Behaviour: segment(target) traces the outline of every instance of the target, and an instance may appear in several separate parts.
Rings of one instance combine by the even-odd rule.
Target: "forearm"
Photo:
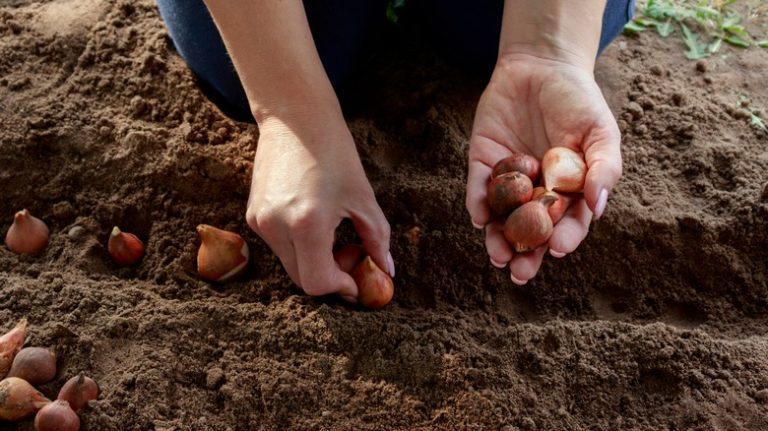
[[[499,53],[500,59],[521,54],[533,55],[573,64],[592,72],[599,45],[603,16],[606,0],[506,0],[505,2]]]
[[[254,117],[259,124],[304,112],[308,114],[322,112],[340,117],[340,110],[336,96],[324,70],[313,41],[301,0],[246,0],[234,2],[230,0],[204,0],[217,26],[243,85]]]

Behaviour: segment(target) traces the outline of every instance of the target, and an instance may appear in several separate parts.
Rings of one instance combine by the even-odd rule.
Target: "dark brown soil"
[[[768,50],[723,48],[723,54],[697,64],[685,59],[679,40],[649,34],[616,40],[601,59],[596,73],[623,132],[625,175],[612,196],[607,213],[575,254],[546,261],[538,278],[519,288],[487,261],[481,234],[472,228],[464,208],[465,156],[475,102],[484,86],[433,56],[430,49],[398,41],[372,57],[346,113],[367,171],[393,229],[393,254],[398,264],[396,299],[383,311],[369,313],[334,298],[309,298],[292,285],[275,257],[243,221],[257,130],[225,118],[203,95],[171,46],[152,1],[14,0],[0,5],[0,232],[5,233],[16,210],[27,208],[51,226],[51,244],[37,257],[19,257],[0,246],[0,330],[8,329],[24,316],[31,322],[28,345],[51,346],[59,356],[59,374],[41,390],[53,397],[65,380],[83,371],[100,383],[103,397],[81,416],[84,430],[413,429],[766,430],[768,422],[768,134],[749,124],[748,108],[768,118]],[[199,222],[240,232],[251,244],[252,266],[244,280],[214,287],[196,278],[194,262]],[[147,243],[147,256],[137,268],[119,269],[110,262],[104,245],[113,224],[136,234]],[[0,429],[32,430],[30,421],[19,425],[0,424]]]

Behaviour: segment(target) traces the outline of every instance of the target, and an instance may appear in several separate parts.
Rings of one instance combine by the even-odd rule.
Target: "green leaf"
[[[718,52],[722,44],[723,39],[721,37],[717,37],[713,42],[708,45],[707,50],[710,54],[712,54]]]
[[[685,24],[681,24],[682,29],[683,33],[683,39],[688,49],[685,54],[687,58],[692,59],[700,59],[705,57],[709,55],[706,50],[706,46],[701,44],[698,39],[698,34],[690,30]]]
[[[623,30],[625,34],[636,34],[646,30],[646,27],[634,21],[629,21],[625,26]]]
[[[768,39],[766,39],[764,40],[758,41],[757,44],[760,47],[764,48],[768,48]]]
[[[750,124],[764,131],[768,132],[768,128],[763,120],[758,116],[751,112],[750,113]]]
[[[672,19],[668,19],[667,21],[660,25],[656,27],[658,34],[663,37],[667,37],[674,32],[674,28],[672,25]]]
[[[740,47],[745,48],[749,47],[751,44],[751,42],[742,38],[739,36],[732,34],[726,36],[723,40],[732,45]]]

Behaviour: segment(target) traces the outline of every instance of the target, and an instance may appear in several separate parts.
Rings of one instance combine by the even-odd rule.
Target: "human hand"
[[[478,228],[485,228],[487,250],[492,264],[500,269],[509,265],[512,282],[522,285],[535,276],[548,249],[553,257],[562,257],[574,251],[588,233],[591,220],[602,216],[609,194],[621,175],[620,134],[616,123],[590,70],[561,61],[542,58],[528,54],[509,54],[499,61],[491,79],[479,102],[470,140],[468,177],[466,203],[473,225]],[[541,159],[546,150],[556,146],[564,146],[584,153],[588,169],[583,196],[572,201],[565,215],[555,226],[548,244],[528,253],[515,253],[503,237],[503,221],[492,220],[486,198],[486,188],[492,168],[497,161],[515,152],[530,154]]]
[[[314,296],[336,293],[351,301],[358,296],[357,286],[351,276],[340,268],[332,253],[336,229],[343,218],[351,219],[365,250],[379,266],[394,276],[394,265],[389,251],[390,227],[376,200],[360,161],[351,135],[340,115],[312,112],[294,116],[266,119],[260,123],[260,135],[254,165],[250,195],[246,216],[247,223],[271,248],[280,259],[290,278],[308,294]]]

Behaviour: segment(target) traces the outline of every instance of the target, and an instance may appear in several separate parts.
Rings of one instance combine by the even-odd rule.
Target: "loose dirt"
[[[367,60],[346,113],[368,174],[393,228],[392,245],[398,268],[395,301],[382,312],[364,311],[335,298],[309,298],[292,285],[268,247],[245,225],[244,214],[257,135],[254,127],[227,119],[203,95],[169,42],[153,2],[10,0],[0,6],[0,230],[4,234],[16,210],[27,208],[51,226],[51,243],[39,257],[19,257],[0,246],[0,330],[10,329],[23,316],[31,321],[28,345],[51,346],[59,357],[59,375],[41,390],[53,397],[64,382],[82,370],[100,383],[103,397],[82,415],[83,430],[417,429],[764,430],[768,422],[768,134],[749,124],[748,108],[768,118],[768,50],[723,48],[722,54],[698,63],[685,60],[679,40],[642,33],[638,38],[620,37],[600,59],[596,74],[623,132],[624,176],[611,197],[607,213],[576,252],[563,259],[547,259],[538,278],[519,288],[487,261],[481,234],[472,228],[464,208],[465,158],[473,111],[484,85],[436,57],[428,47],[397,37]],[[199,222],[240,232],[251,244],[252,266],[245,279],[219,287],[198,280],[194,265]],[[119,269],[109,261],[105,242],[113,224],[136,234],[147,243],[147,256],[137,268]],[[30,424],[0,424],[2,430],[32,430]],[[348,225],[339,238],[351,238]]]

